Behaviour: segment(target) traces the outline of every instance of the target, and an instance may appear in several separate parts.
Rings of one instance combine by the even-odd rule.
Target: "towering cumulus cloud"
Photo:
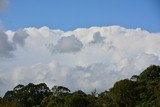
[[[160,41],[160,33],[151,33],[147,31],[139,29],[127,29],[123,27],[117,26],[109,26],[107,27],[99,27],[83,28],[79,28],[73,31],[69,31],[65,32],[60,30],[54,30],[47,27],[37,28],[26,28],[20,31],[12,32],[14,31],[0,31],[0,57],[4,57],[8,59],[7,56],[10,56],[12,51],[14,50],[14,57],[9,60],[5,60],[0,60],[0,87],[3,87],[3,92],[9,89],[18,84],[26,84],[30,82],[36,83],[43,82],[47,83],[50,87],[54,85],[62,85],[66,86],[72,90],[81,89],[87,92],[89,92],[95,88],[99,91],[103,91],[110,88],[116,81],[124,78],[128,78],[135,74],[139,74],[142,70],[151,64],[160,64],[160,49],[159,45]],[[14,46],[17,46],[16,50],[15,51]],[[10,42],[7,40],[10,39]]]

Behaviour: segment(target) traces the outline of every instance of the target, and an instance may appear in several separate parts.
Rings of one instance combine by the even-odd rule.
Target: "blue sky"
[[[11,0],[10,5],[6,11],[0,14],[0,17],[1,21],[7,30],[8,29],[15,30],[20,29],[31,26],[34,27],[38,27],[47,26],[54,29],[61,29],[66,31],[71,30],[73,30],[80,27],[103,26],[119,25],[128,28],[135,28],[139,27],[143,29],[147,30],[151,32],[159,32],[160,30],[160,1],[158,0]]]

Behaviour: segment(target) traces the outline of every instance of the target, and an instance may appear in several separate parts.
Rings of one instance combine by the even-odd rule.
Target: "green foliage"
[[[64,107],[65,99],[63,98],[52,96],[48,96],[50,97],[45,97],[41,103],[41,106],[44,107]]]
[[[141,73],[139,77],[141,81],[142,80],[148,81],[149,79],[149,81],[152,80],[150,81],[155,80],[160,80],[160,66],[152,65],[149,67]]]
[[[12,102],[6,101],[8,102],[2,102],[0,103],[0,107],[23,107],[22,104],[16,101],[10,101]]]
[[[139,75],[139,81],[136,83],[138,83],[138,87],[137,88],[140,93],[140,98],[141,100],[139,101],[139,105],[151,107],[149,106],[160,106],[159,99],[160,95],[159,97],[159,93],[158,89],[159,91],[160,75],[160,66],[152,65],[145,70]]]
[[[67,93],[71,92],[70,91],[69,89],[63,86],[55,86],[51,89],[53,96],[57,96]]]
[[[50,95],[50,91],[46,84],[44,83],[40,83],[42,84],[35,85],[31,83],[27,84],[29,85],[23,86],[19,88],[20,85],[16,86],[12,91],[8,91],[4,96],[3,99],[6,101],[17,101],[24,104],[26,107],[30,107],[35,105],[39,105],[45,96],[49,96]]]
[[[83,91],[79,90],[80,91],[77,91],[73,93],[69,96],[67,96],[66,101],[66,107],[88,107],[89,106],[89,102],[87,98],[87,96]]]
[[[128,79],[121,80],[116,82],[112,88],[108,91],[103,92],[99,94],[97,94],[96,90],[92,91],[91,94],[87,94],[80,90],[76,91],[77,92],[70,93],[70,91],[67,87],[61,86],[55,86],[50,90],[45,83],[43,83],[36,85],[32,83],[29,83],[29,84],[25,86],[20,84],[13,88],[14,89],[7,92],[6,92],[3,98],[0,97],[0,107],[160,107],[160,66],[152,65],[151,65],[139,75],[133,75],[130,80]]]

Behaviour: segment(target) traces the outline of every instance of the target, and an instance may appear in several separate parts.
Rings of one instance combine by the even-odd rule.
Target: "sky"
[[[77,28],[89,27],[94,26],[102,26],[119,25],[128,28],[136,28],[138,27],[151,32],[159,32],[160,30],[160,1],[158,0],[103,0],[38,0],[20,0],[10,0],[10,3],[8,8],[5,12],[1,13],[0,18],[4,25],[6,29],[18,30],[19,29],[32,26],[33,27],[38,27],[47,26],[54,29],[61,29],[66,31],[71,30],[73,30]]]
[[[11,0],[0,0],[0,88],[0,96],[3,96],[6,91],[13,89],[16,85],[21,84],[36,83],[34,84],[45,83],[51,88],[55,85],[62,85],[68,87],[71,91],[82,90],[88,93],[96,88],[99,93],[112,87],[116,81],[127,78],[131,78],[132,75],[138,75],[147,67],[152,64],[160,65],[160,21],[159,0],[115,0],[62,0]]]

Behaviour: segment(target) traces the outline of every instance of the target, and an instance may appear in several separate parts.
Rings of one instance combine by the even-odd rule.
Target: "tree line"
[[[160,66],[156,65],[151,65],[146,69],[139,75],[133,75],[130,79],[126,79],[122,80],[116,82],[113,87],[108,90],[105,91],[98,94],[95,89],[94,91],[93,91],[89,94],[87,94],[81,90],[76,91],[74,92],[70,92],[70,91],[67,87],[61,86],[55,86],[51,89],[44,83],[37,84],[29,83],[29,84],[25,86],[21,84],[20,84],[13,88],[13,90],[7,91],[3,97],[2,99],[0,96],[0,107],[160,107]]]

